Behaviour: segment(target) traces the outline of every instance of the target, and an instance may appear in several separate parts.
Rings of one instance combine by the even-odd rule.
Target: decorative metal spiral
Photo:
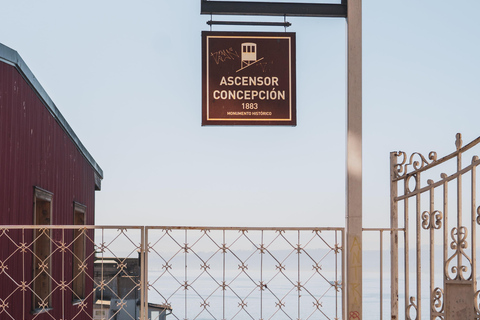
[[[416,320],[418,317],[418,311],[417,306],[415,303],[415,297],[411,296],[409,300],[410,300],[410,304],[408,306],[406,310],[406,318],[409,320]],[[412,309],[412,307],[415,312],[415,317],[413,318],[411,318],[410,313]]]
[[[464,250],[468,247],[467,237],[468,233],[468,229],[463,226],[459,228],[454,227],[451,231],[451,235],[452,241],[449,247],[456,252],[449,258],[445,264],[445,275],[448,280],[468,280],[471,278],[472,274],[466,279],[465,274],[469,269],[472,265],[472,260],[466,254]],[[469,266],[461,265],[458,264],[451,267],[451,273],[457,276],[451,277],[448,270],[450,265],[454,258],[460,256],[460,255],[464,256],[469,262]]]
[[[430,212],[426,211],[423,212],[421,216],[423,229],[427,230],[431,228],[439,230],[442,226],[442,223],[443,215],[441,211],[435,210],[431,215]]]
[[[432,307],[432,311],[440,313],[444,311],[444,305],[443,301],[444,297],[444,293],[442,289],[438,287],[433,290],[433,298],[434,298]]]
[[[415,174],[413,175],[409,175],[406,179],[405,184],[407,189],[407,193],[410,193],[416,190],[418,187],[416,176]],[[410,181],[412,178],[415,183],[414,187],[412,190],[410,187]]]
[[[480,226],[480,206],[478,207],[477,208],[477,216],[476,220],[477,224],[479,224]]]
[[[394,165],[394,170],[396,177],[401,177],[405,176],[408,172],[408,167],[411,166],[413,167],[413,171],[419,170],[430,164],[434,163],[437,159],[437,153],[433,151],[428,154],[428,160],[421,154],[417,152],[411,154],[409,158],[407,164],[407,157],[406,153],[402,151],[394,152],[394,155],[402,159],[400,163]]]
[[[474,302],[475,310],[477,314],[480,314],[480,306],[479,302],[480,294],[480,290],[479,290],[475,292],[474,300],[475,300]]]
[[[405,175],[407,173],[405,172],[404,171],[404,165],[406,161],[406,153],[402,151],[393,152],[396,157],[402,157],[402,161],[399,163],[395,164],[393,168],[395,176],[397,177],[401,177]]]
[[[423,229],[429,229],[430,227],[430,213],[428,211],[424,211],[421,216],[422,221],[422,225]]]

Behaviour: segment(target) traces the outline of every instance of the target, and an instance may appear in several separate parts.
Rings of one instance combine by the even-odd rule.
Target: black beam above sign
[[[269,2],[257,2],[235,1],[223,1],[201,0],[201,14],[235,15],[258,15],[281,16],[300,16],[323,17],[347,17],[347,6],[344,0],[341,4],[313,3],[291,3]]]

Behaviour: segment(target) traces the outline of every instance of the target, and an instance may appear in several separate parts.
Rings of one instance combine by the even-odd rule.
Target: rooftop
[[[0,61],[1,61],[14,66],[35,91],[46,107],[63,129],[70,137],[75,144],[77,148],[94,169],[99,178],[103,180],[103,171],[86,149],[54,103],[31,71],[18,53],[14,50],[0,43]],[[98,186],[98,190],[100,187],[100,181],[95,181]]]

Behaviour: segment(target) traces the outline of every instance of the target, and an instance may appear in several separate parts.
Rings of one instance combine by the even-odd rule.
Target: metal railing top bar
[[[146,227],[142,226],[114,226],[108,225],[110,226],[94,225],[0,225],[0,230],[5,229],[111,229],[120,230],[133,229],[140,230]]]
[[[342,231],[346,228],[342,227],[321,227],[317,228],[313,227],[210,227],[206,226],[202,227],[196,226],[148,226],[147,229],[156,229],[179,230],[218,230],[223,231],[221,230],[246,231]]]
[[[343,231],[345,227],[321,227],[317,228],[313,227],[218,227],[196,226],[131,226],[93,225],[18,225],[0,225],[0,229],[46,229],[44,228],[53,229],[77,229],[81,228],[92,229],[134,229],[138,230],[146,228],[147,229],[181,230],[218,230],[259,231]]]
[[[361,230],[366,231],[405,231],[405,228],[364,228]]]

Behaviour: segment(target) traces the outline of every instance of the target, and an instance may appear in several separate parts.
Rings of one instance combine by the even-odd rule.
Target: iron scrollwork
[[[467,236],[469,230],[463,226],[459,228],[454,227],[451,231],[451,235],[452,241],[450,245],[450,248],[455,251],[445,264],[445,275],[448,280],[470,280],[472,274],[466,279],[465,274],[468,270],[468,266],[462,265],[460,264],[461,259],[458,259],[457,265],[451,266],[451,273],[456,276],[450,276],[449,269],[450,264],[455,257],[459,257],[464,256],[469,262],[470,266],[472,266],[472,261],[466,254],[464,250],[468,247]]]
[[[478,207],[477,208],[477,215],[476,220],[477,224],[479,224],[480,226],[480,206]]]
[[[475,300],[474,302],[475,310],[477,314],[480,314],[480,307],[479,300],[480,294],[480,290],[479,290],[475,292],[474,300]]]
[[[430,214],[430,212],[426,211],[423,212],[421,216],[422,222],[422,227],[426,230],[431,229],[429,228],[437,229],[437,230],[441,228],[442,224],[443,215],[441,211],[435,210],[434,212]]]
[[[404,177],[408,172],[408,167],[411,166],[413,167],[414,171],[419,170],[430,164],[434,163],[437,159],[437,153],[433,151],[430,152],[428,156],[428,160],[421,154],[417,152],[414,153],[408,158],[405,151],[399,151],[393,154],[397,157],[401,157],[402,161],[394,165],[394,172],[397,177]],[[407,164],[407,157],[409,162]]]
[[[438,287],[433,290],[433,303],[431,307],[433,312],[442,313],[444,310],[444,305],[443,301],[444,297],[444,293],[442,289]]]
[[[417,306],[415,303],[415,297],[411,296],[410,299],[410,303],[407,308],[406,311],[406,318],[409,320],[416,320],[418,317],[418,313]],[[410,313],[412,309],[412,307],[415,312],[415,316],[413,319],[410,314]]]

